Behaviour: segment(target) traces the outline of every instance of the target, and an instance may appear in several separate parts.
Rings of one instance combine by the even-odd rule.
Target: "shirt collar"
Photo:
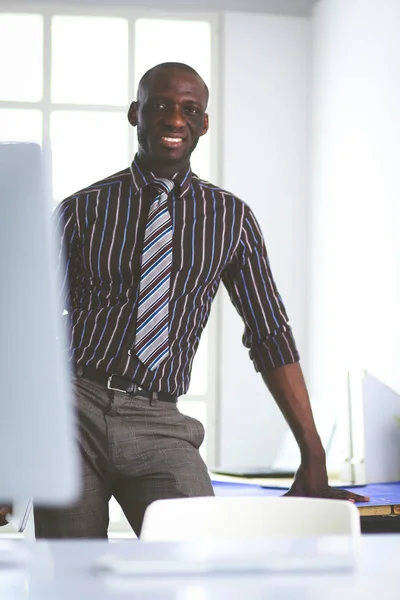
[[[149,170],[143,167],[137,155],[136,155],[132,163],[130,168],[133,184],[136,192],[148,185],[156,178],[155,174]],[[173,175],[172,179],[174,182],[177,192],[177,196],[182,197],[190,187],[192,178],[192,172],[190,167],[190,168],[179,171]]]

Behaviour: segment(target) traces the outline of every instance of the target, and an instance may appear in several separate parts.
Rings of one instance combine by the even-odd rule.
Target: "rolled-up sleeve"
[[[263,237],[258,224],[251,210],[245,204],[240,240],[232,260],[224,271],[222,279],[233,304],[244,321],[245,327],[243,338],[243,343],[248,349],[256,371],[261,372],[299,361],[299,356],[290,326],[285,308],[273,278]]]

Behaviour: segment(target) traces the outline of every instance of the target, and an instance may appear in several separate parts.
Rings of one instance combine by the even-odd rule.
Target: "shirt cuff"
[[[291,329],[287,326],[285,331],[280,331],[255,345],[250,349],[249,354],[252,361],[257,372],[261,372],[297,362],[300,358]]]

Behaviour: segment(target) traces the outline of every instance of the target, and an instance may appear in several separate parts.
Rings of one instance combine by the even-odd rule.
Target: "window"
[[[209,111],[212,115],[216,102],[212,82],[216,78],[211,59],[216,36],[214,21],[209,18],[169,13],[155,18],[128,9],[98,10],[80,7],[44,8],[30,4],[18,3],[18,13],[11,4],[9,13],[4,7],[0,13],[0,53],[8,59],[2,62],[0,82],[0,139],[29,140],[51,147],[52,161],[52,188],[55,202],[93,182],[126,167],[132,158],[136,147],[135,131],[127,124],[126,111],[134,97],[139,79],[147,69],[160,62],[175,61],[188,63],[200,72],[212,92]],[[179,402],[180,411],[200,419],[206,426],[206,440],[202,447],[203,456],[213,460],[208,449],[216,446],[207,442],[213,437],[212,418],[215,402],[214,352],[216,329],[209,325],[203,335],[193,367],[191,387],[187,396]],[[216,178],[215,157],[216,131],[211,127],[209,134],[201,139],[193,155],[192,169],[205,179]],[[110,513],[113,530],[127,530],[118,505],[112,503]],[[168,45],[164,42],[167,31]]]
[[[89,184],[123,168],[129,163],[129,128],[126,117],[126,108],[129,102],[128,85],[129,60],[128,45],[129,36],[128,19],[99,16],[66,16],[54,15],[51,20],[50,127],[53,167],[53,196],[58,200]],[[63,109],[57,110],[57,103]]]
[[[128,20],[119,18],[78,16],[53,16],[52,21],[51,52],[52,59],[51,80],[51,101],[57,103],[104,105],[125,107],[129,101],[128,86]]]

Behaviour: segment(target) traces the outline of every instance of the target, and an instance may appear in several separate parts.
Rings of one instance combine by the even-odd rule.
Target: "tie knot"
[[[174,187],[174,181],[169,179],[163,178],[155,178],[151,183],[152,187],[153,187],[160,193],[164,192],[168,195],[170,194]]]

